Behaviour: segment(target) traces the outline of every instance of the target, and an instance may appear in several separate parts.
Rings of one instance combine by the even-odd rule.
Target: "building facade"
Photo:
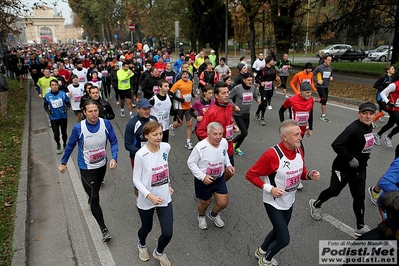
[[[67,41],[65,25],[64,26],[65,20],[61,14],[57,12],[56,7],[52,8],[45,6],[39,6],[33,10],[33,16],[26,16],[29,22],[26,27],[25,32],[26,42],[30,42],[33,41],[37,43],[54,43],[61,42],[65,43]]]

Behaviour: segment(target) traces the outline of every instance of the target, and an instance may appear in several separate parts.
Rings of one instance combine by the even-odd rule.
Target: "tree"
[[[5,42],[5,39],[8,34],[13,34],[18,35],[24,29],[16,27],[16,23],[24,19],[18,17],[23,13],[30,13],[31,9],[24,5],[21,0],[2,0],[0,7],[0,43]],[[27,20],[24,20],[25,23],[28,23]]]
[[[333,32],[337,35],[344,34],[355,38],[364,37],[368,37],[373,34],[381,32],[393,32],[393,44],[397,44],[399,41],[399,23],[398,0],[370,0],[366,1],[362,0],[337,0],[336,7],[336,15],[332,18],[326,17],[324,22],[320,24],[316,31],[328,31]],[[399,49],[397,45],[393,45],[392,60],[392,65],[399,61]]]

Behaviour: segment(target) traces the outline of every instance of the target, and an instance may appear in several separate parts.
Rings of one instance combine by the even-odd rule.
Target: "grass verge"
[[[27,94],[26,89],[19,89],[19,82],[12,80],[7,80],[10,88],[8,99],[8,118],[0,118],[0,202],[1,206],[0,221],[0,236],[2,240],[0,251],[0,265],[11,265],[13,253],[12,246],[13,239],[14,221],[18,188],[19,175],[21,162],[21,150],[24,127],[25,115],[26,117],[25,107]]]

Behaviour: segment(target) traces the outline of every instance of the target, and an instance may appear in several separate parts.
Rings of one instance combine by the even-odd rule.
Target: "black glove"
[[[387,105],[388,107],[392,108],[396,107],[394,106],[396,105],[391,102],[388,102]]]

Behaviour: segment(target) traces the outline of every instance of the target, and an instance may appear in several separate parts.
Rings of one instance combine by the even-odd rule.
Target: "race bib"
[[[75,95],[74,94],[73,99],[75,102],[80,102],[82,97],[82,95]]]
[[[120,83],[124,84],[128,84],[129,80],[130,79],[125,79],[127,80],[124,80]]]
[[[245,105],[249,105],[251,104],[253,99],[253,95],[252,92],[244,92],[242,95],[242,104]]]
[[[369,133],[364,135],[365,141],[365,145],[362,151],[362,153],[371,153],[371,149],[373,148],[375,142],[374,138],[374,134],[373,133]]]
[[[282,70],[288,70],[289,69],[289,65],[283,65]]]
[[[84,77],[78,77],[78,81],[81,82],[85,82],[86,80],[86,78]]]
[[[89,160],[90,164],[94,164],[99,162],[103,160],[104,159],[106,154],[105,147],[101,147],[101,148],[94,150],[89,150]]]
[[[331,72],[329,71],[323,71],[323,79],[327,79],[330,78],[331,74]]]
[[[265,81],[264,84],[264,90],[271,90],[273,87],[273,82],[271,81]]]
[[[286,182],[285,191],[288,192],[295,191],[297,188],[299,184],[301,175],[303,173],[300,171],[292,171],[295,173],[291,174],[288,171],[286,174]]]
[[[304,79],[303,78],[302,83],[305,82],[311,83],[311,79]]]
[[[169,111],[159,111],[159,112],[157,116],[158,122],[164,121],[165,120],[169,121]]]
[[[100,73],[104,76],[106,76],[108,73],[108,71],[104,70]]]
[[[153,86],[153,90],[154,94],[160,93],[159,92],[160,90],[158,86]]]
[[[157,167],[152,169],[151,183],[151,187],[154,187],[163,185],[168,183],[169,175],[168,165],[167,164],[161,167]]]
[[[32,69],[32,74],[36,74],[37,73],[37,69]]]
[[[234,129],[233,124],[231,125],[226,126],[226,140],[230,141],[231,139],[232,141]]]
[[[220,163],[209,163],[207,168],[206,170],[206,174],[209,175],[215,179],[219,178],[222,174],[222,162],[218,162]]]
[[[168,83],[172,83],[173,79],[173,76],[165,76],[165,79]]]
[[[295,121],[297,121],[299,125],[299,126],[303,126],[307,125],[309,117],[309,112],[295,112]]]
[[[59,108],[63,106],[63,102],[62,99],[53,99],[55,100],[50,100],[51,105],[54,109]]]
[[[184,94],[183,97],[186,103],[187,102],[191,102],[192,96],[191,94]]]

